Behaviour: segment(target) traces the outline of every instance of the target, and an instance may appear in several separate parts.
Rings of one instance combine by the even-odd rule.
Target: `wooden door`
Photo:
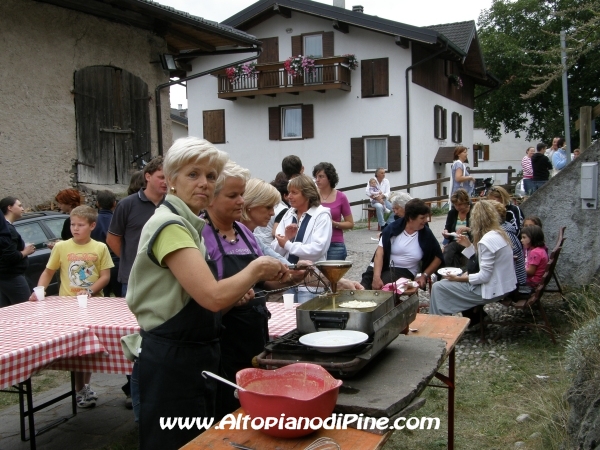
[[[134,156],[149,153],[145,159],[149,159],[150,146],[149,99],[147,84],[138,77],[124,70],[108,66],[91,66],[75,72],[75,107],[77,124],[78,180],[82,183],[105,184],[128,184]]]

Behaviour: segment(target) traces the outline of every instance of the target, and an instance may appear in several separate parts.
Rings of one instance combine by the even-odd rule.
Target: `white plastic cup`
[[[38,286],[33,288],[33,290],[35,294],[38,301],[44,300],[45,298],[45,288],[42,286]]]
[[[294,299],[294,294],[283,294],[284,304],[284,309],[290,310],[288,309],[293,309]]]
[[[86,295],[77,295],[78,304],[80,308],[87,308],[88,298],[88,296]]]

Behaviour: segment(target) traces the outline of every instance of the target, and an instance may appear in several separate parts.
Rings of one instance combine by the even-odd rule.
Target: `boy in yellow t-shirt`
[[[108,248],[105,244],[91,239],[91,232],[95,227],[97,219],[97,211],[88,206],[80,206],[73,209],[70,214],[72,239],[59,242],[54,246],[46,267],[38,282],[38,286],[47,287],[56,271],[60,268],[60,296],[74,296],[78,295],[103,296],[102,289],[110,282],[110,268],[114,267]],[[77,402],[79,407],[86,408],[95,406],[98,397],[89,385],[92,373],[75,372],[75,386],[77,393]],[[35,301],[37,297],[33,293],[29,300]]]

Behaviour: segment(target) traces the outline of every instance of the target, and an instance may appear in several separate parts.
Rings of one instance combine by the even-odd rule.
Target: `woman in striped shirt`
[[[531,157],[536,151],[534,147],[530,147],[526,149],[526,154],[523,158],[521,163],[522,167],[523,177],[523,187],[527,196],[531,193],[533,189],[532,181],[533,177],[533,171],[531,161]]]

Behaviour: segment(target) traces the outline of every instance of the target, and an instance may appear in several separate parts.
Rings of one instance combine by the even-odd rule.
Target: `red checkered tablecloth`
[[[292,310],[286,310],[283,303],[267,302],[267,307],[271,313],[271,318],[268,323],[270,338],[274,339],[296,328],[297,327],[296,316],[296,308],[299,304],[294,304]]]
[[[106,351],[106,354],[96,354],[78,357],[61,359],[53,363],[52,369],[99,373],[108,373],[131,374],[132,363],[125,358],[120,343],[120,337],[140,331],[137,321],[129,309],[124,298],[100,297],[89,298],[87,308],[79,308],[76,297],[49,297],[42,301],[36,302],[25,302],[0,309],[0,321],[9,322],[18,322],[39,325],[61,325],[85,327],[95,335]]]
[[[72,326],[46,325],[39,327],[28,323],[0,322],[0,389],[4,389],[10,386],[26,380],[41,369],[61,358],[70,357],[87,357],[91,355],[103,354],[107,351],[93,332],[88,327]]]

